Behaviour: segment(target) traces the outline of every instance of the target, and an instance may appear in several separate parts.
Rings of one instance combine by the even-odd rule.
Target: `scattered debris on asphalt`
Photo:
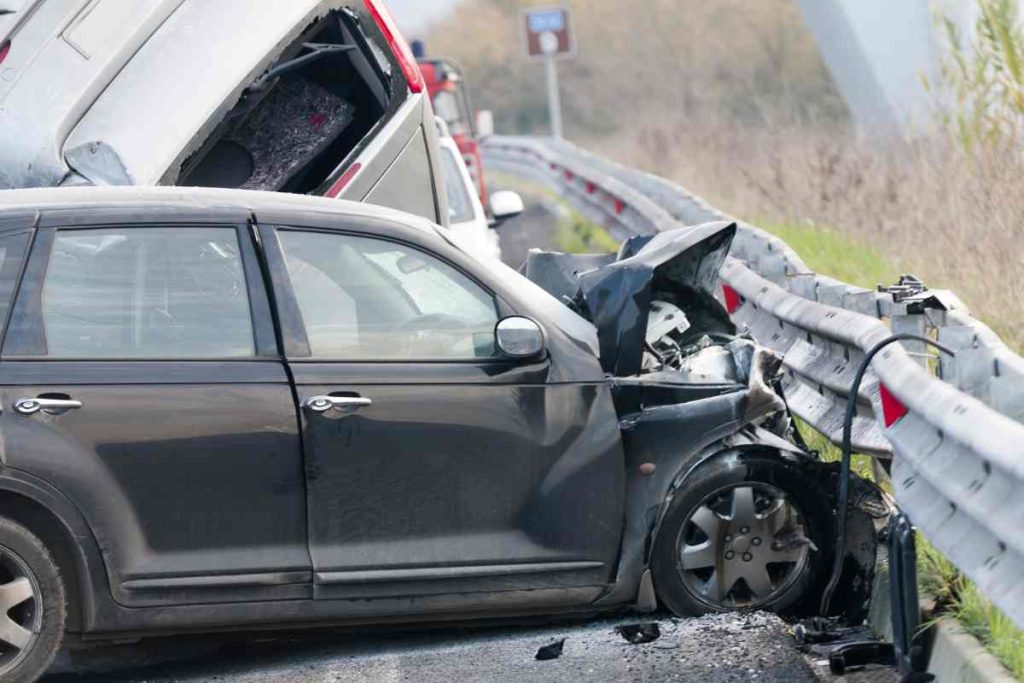
[[[615,631],[621,635],[626,641],[632,644],[640,644],[652,642],[660,637],[661,633],[658,623],[654,622],[646,622],[648,623],[630,624],[625,624],[616,627]]]
[[[535,657],[537,661],[544,661],[556,659],[561,656],[564,646],[565,638],[562,639],[541,647],[538,650]]]

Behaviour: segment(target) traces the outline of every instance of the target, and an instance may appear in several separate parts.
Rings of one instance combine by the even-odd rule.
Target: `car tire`
[[[0,518],[0,607],[4,608],[0,616],[0,681],[7,683],[27,683],[36,680],[43,675],[52,662],[62,644],[66,618],[66,592],[59,568],[40,539],[23,526],[9,519]]]
[[[691,472],[676,491],[659,525],[650,561],[657,598],[676,615],[689,616],[725,611],[761,609],[784,613],[800,610],[803,602],[811,603],[811,587],[819,583],[829,559],[821,550],[826,549],[831,512],[827,497],[798,461],[768,450],[751,453],[732,451],[714,456]]]

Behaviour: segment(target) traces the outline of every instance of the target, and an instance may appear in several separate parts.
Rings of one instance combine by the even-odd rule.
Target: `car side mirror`
[[[490,227],[496,227],[507,220],[523,213],[525,209],[524,201],[519,194],[513,191],[504,190],[492,193],[489,200],[490,212],[493,217],[493,221]]]
[[[493,112],[489,110],[479,110],[476,115],[476,131],[478,139],[483,139],[494,135],[494,121]]]
[[[521,316],[511,316],[500,321],[495,328],[495,342],[497,347],[503,354],[512,358],[524,359],[538,356],[543,352],[545,344],[543,331],[539,324],[529,318]]]

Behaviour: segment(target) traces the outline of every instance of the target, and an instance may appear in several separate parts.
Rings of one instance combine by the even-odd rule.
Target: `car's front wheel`
[[[799,465],[774,453],[744,454],[733,452],[714,457],[689,475],[673,498],[660,525],[652,557],[652,572],[658,598],[677,615],[695,615],[716,611],[759,609],[784,612],[798,605],[818,578],[825,563],[822,553],[830,516],[827,500]]]
[[[32,532],[12,520],[0,518],[0,681],[21,683],[35,681],[46,671],[60,647],[64,632],[66,614],[65,589],[59,570],[45,546]]]

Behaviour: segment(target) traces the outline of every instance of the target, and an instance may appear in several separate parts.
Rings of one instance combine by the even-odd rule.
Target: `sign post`
[[[575,47],[571,27],[571,16],[569,10],[563,7],[526,8],[523,14],[527,52],[531,58],[544,61],[547,84],[549,113],[552,135],[559,139],[563,137],[563,129],[560,90],[558,80],[557,60],[561,57],[573,55]]]

